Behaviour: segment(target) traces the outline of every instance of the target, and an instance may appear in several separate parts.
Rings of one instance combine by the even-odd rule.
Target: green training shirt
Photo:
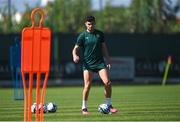
[[[100,31],[95,29],[94,32],[91,32],[85,31],[80,34],[77,39],[76,45],[77,45],[82,48],[83,56],[83,69],[92,70],[99,70],[105,68],[105,65],[103,55],[102,48],[102,44],[105,40],[104,41],[104,36],[103,32]]]

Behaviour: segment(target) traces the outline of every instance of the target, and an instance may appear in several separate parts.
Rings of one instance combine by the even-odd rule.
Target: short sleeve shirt
[[[104,36],[103,32],[102,32],[98,30],[94,30],[94,32],[91,32],[85,31],[80,34],[77,39],[76,45],[77,45],[82,48],[83,56],[83,68],[86,69],[94,70],[95,69],[100,69],[105,68],[105,65],[103,56],[102,47],[102,43],[105,42],[104,37]]]

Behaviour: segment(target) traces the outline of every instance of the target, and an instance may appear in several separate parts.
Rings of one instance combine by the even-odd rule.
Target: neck
[[[86,31],[91,33],[94,32],[94,29],[90,31],[91,30],[86,29],[88,30]]]

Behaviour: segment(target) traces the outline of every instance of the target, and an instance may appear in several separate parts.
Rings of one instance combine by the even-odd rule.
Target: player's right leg
[[[89,114],[87,107],[87,102],[90,89],[91,85],[91,83],[93,76],[93,72],[88,70],[84,70],[83,74],[84,80],[84,85],[82,99],[82,114],[86,115]]]

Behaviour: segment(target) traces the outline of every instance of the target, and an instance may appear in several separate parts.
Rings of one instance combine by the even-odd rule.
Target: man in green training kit
[[[104,36],[103,32],[99,31],[100,30],[95,29],[95,17],[91,16],[87,16],[85,21],[85,25],[87,29],[87,30],[83,32],[78,36],[77,41],[72,52],[73,57],[73,61],[76,63],[78,63],[79,59],[80,59],[78,53],[78,49],[81,48],[83,53],[83,68],[84,86],[82,100],[82,114],[89,114],[87,107],[87,102],[93,76],[93,73],[98,73],[104,84],[105,88],[105,93],[106,101],[111,113],[116,113],[117,111],[118,110],[112,107],[111,98],[111,90],[112,92],[111,85],[111,81],[110,81],[107,69],[110,69],[111,67],[109,55],[107,49],[104,38]],[[106,64],[103,57],[103,53],[106,59]]]

